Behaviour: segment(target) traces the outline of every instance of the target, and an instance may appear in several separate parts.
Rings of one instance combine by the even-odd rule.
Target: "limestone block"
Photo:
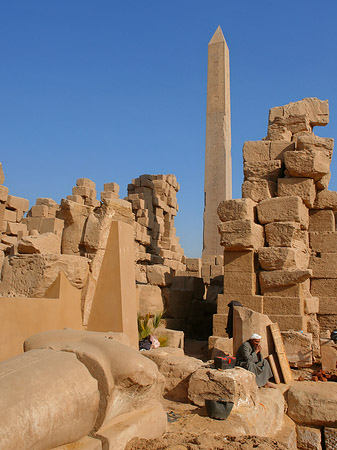
[[[297,298],[299,297],[289,297],[265,296],[263,303],[263,310],[264,314],[271,315],[288,315],[292,314],[297,315],[304,315],[304,301],[303,297]]]
[[[98,439],[93,438],[88,436],[84,437],[78,441],[75,442],[77,443],[69,444],[72,445],[77,446],[79,449],[84,450],[102,450],[102,442]],[[69,450],[69,445],[67,444],[51,449],[54,450]]]
[[[289,286],[297,284],[302,282],[306,280],[312,276],[312,269],[290,269],[286,270],[282,270],[264,271],[259,273],[260,288],[263,294],[267,289],[284,286]]]
[[[254,222],[255,214],[255,208],[256,204],[250,199],[235,199],[231,200],[227,200],[220,202],[217,211],[219,218],[222,222],[234,221],[239,220],[249,220]]]
[[[104,186],[104,191],[109,192],[107,191],[115,192],[117,194],[119,193],[119,189],[120,189],[119,185],[116,183],[105,183]]]
[[[274,351],[272,340],[270,338],[270,331],[268,327],[272,322],[268,316],[254,311],[244,307],[234,307],[233,348],[234,355],[242,343],[249,339],[250,336],[254,333],[258,333],[261,337],[262,354],[265,357]]]
[[[4,221],[13,222],[13,223],[17,222],[17,216],[16,211],[12,210],[6,208],[4,211],[3,219]]]
[[[283,331],[281,333],[287,356],[289,362],[292,367],[311,367],[313,361],[312,358],[312,335],[309,333],[303,333],[292,330],[290,331]]]
[[[328,188],[331,177],[331,172],[329,172],[316,182],[316,188],[319,190],[323,190],[323,189],[327,190]]]
[[[87,198],[95,198],[96,196],[96,192],[95,190],[85,186],[76,186],[72,188],[72,193],[74,196],[76,195]]]
[[[49,209],[52,209],[57,210],[59,206],[57,202],[50,198],[37,198],[36,201],[36,205],[44,205],[48,206]]]
[[[275,181],[266,180],[260,179],[262,180],[244,181],[242,185],[242,198],[249,198],[258,203],[263,200],[273,197],[275,194],[277,189],[277,185]]]
[[[171,290],[191,291],[193,295],[193,298],[198,299],[202,299],[204,295],[205,289],[203,279],[195,276],[180,276],[176,272],[176,276],[173,279]]]
[[[310,245],[311,249],[315,252],[326,253],[337,253],[337,232],[321,231],[323,232],[310,232],[309,235],[310,241]]]
[[[268,131],[266,139],[268,140],[275,141],[286,141],[290,142],[292,138],[292,132],[286,127],[286,123],[284,119],[282,118],[276,117],[271,124],[269,119]]]
[[[309,210],[309,232],[326,232],[324,231],[335,232],[335,219],[333,211],[329,210]],[[336,241],[337,243],[337,238]]]
[[[325,175],[329,173],[330,161],[330,154],[326,151],[308,150],[302,151],[293,151],[285,153],[285,167],[289,172],[291,176],[295,177],[299,177],[312,178],[317,181]]]
[[[172,317],[178,319],[185,319],[189,316],[191,308],[193,297],[193,292],[186,290],[177,290],[172,288],[164,292],[165,308],[165,316]]]
[[[211,266],[211,277],[214,278],[221,276],[225,273],[224,272],[223,266],[217,265],[213,265],[215,266]]]
[[[302,201],[300,197],[294,196],[290,196],[288,197],[281,197],[264,200],[257,205],[257,211],[259,222],[262,224],[266,224],[276,222],[300,222],[301,228],[306,229],[308,228],[309,217],[308,210]]]
[[[240,406],[253,407],[257,401],[258,391],[255,379],[255,375],[248,371],[240,367],[237,367],[223,371],[219,371],[215,369],[205,368],[201,368],[192,374],[189,382],[188,393],[188,397],[191,402],[198,406],[204,406],[206,399],[212,399],[216,400],[222,398],[234,402],[233,412]]]
[[[149,313],[151,314],[155,314],[164,310],[164,306],[162,297],[161,290],[158,286],[144,285],[137,285],[138,313],[143,316]]]
[[[6,232],[8,235],[12,235],[17,236],[21,231],[22,235],[26,235],[28,234],[27,227],[25,224],[21,223],[14,223],[8,222],[7,225]]]
[[[296,141],[297,150],[312,150],[310,149],[328,151],[332,154],[334,145],[334,139],[330,138],[325,138],[317,136],[311,133],[306,134],[298,135]]]
[[[104,444],[107,449],[120,450],[125,450],[128,444],[134,437],[146,439],[158,439],[165,433],[167,426],[167,416],[160,402],[156,401],[144,401],[143,406],[137,410],[122,414],[116,417],[100,429],[96,435]]]
[[[302,426],[297,424],[296,428],[297,436],[297,447],[302,450],[322,450],[321,441],[321,432],[320,428]]]
[[[289,117],[300,116],[304,115],[307,116],[311,126],[322,126],[326,125],[329,121],[329,107],[328,100],[323,101],[317,98],[311,97],[313,98],[306,98],[302,100],[296,102],[292,102],[284,106],[271,108],[269,114],[269,121],[272,122],[275,120],[275,117],[283,117],[286,119]]]
[[[321,315],[328,314],[335,314],[337,310],[337,292],[335,292],[334,296],[323,296],[327,294],[326,293],[326,292],[322,293],[322,294],[319,298],[319,309],[318,313]],[[320,286],[318,288],[316,287],[314,281],[313,284],[313,291],[318,291]],[[334,286],[333,286],[331,290],[332,290]]]
[[[68,195],[66,198],[66,199],[82,205],[84,205],[84,198],[82,196],[78,195]]]
[[[317,314],[319,311],[320,299],[317,297],[306,297],[304,300],[304,310],[305,314]]]
[[[156,265],[147,265],[147,269],[146,270],[148,282],[152,285],[160,286],[164,286],[171,285],[172,283],[173,276],[171,272],[170,268],[167,267],[162,265]]]
[[[35,205],[34,207],[33,205],[30,211],[30,216],[33,217],[48,217],[49,213],[49,211],[48,206],[44,205]]]
[[[64,221],[55,217],[49,217],[47,218],[42,218],[39,229],[40,233],[46,233],[50,232],[53,233],[61,238],[62,236],[63,231],[64,227]]]
[[[258,258],[262,269],[267,270],[294,269],[307,269],[309,262],[309,253],[303,251],[295,248],[287,247],[263,247],[258,250]]]
[[[336,428],[332,428],[326,427],[324,429],[325,445],[325,449],[328,450],[335,450],[337,447],[337,430]]]
[[[270,161],[250,162],[244,162],[244,174],[245,180],[249,180],[264,179],[273,180],[275,181],[282,176],[283,172],[282,166],[282,162],[279,160],[274,160]]]
[[[286,120],[286,125],[289,130],[293,133],[293,135],[297,133],[310,132],[312,129],[310,123],[306,114],[298,114],[294,115],[289,115]]]
[[[90,189],[95,190],[96,188],[96,183],[91,180],[87,178],[80,178],[76,180],[76,186],[89,188]]]
[[[159,400],[162,394],[164,381],[155,364],[142,356],[138,351],[118,341],[120,337],[113,334],[71,330],[57,330],[40,333],[26,341],[25,346],[30,348],[39,347],[75,353],[78,360],[85,365],[92,376],[99,382],[100,402],[95,424],[94,431],[107,424],[115,417],[134,409],[144,406],[144,401]]]
[[[337,367],[337,344],[335,343],[331,340],[325,340],[321,339],[320,341],[321,355],[321,359],[322,369],[326,371],[335,371]]]
[[[309,178],[280,178],[278,181],[278,197],[291,196],[296,196],[300,197],[308,208],[312,208],[316,197],[316,192],[315,185],[313,179]]]
[[[309,244],[308,232],[300,230],[300,224],[296,222],[276,222],[274,223],[269,223],[265,226],[266,236],[266,240],[268,243],[269,247],[290,247],[298,249],[304,251],[306,251]]]
[[[144,356],[152,360],[157,366],[159,371],[165,378],[165,397],[173,401],[188,402],[188,388],[191,375],[203,365],[202,361],[192,357],[186,356],[182,352],[178,354],[170,352],[168,348],[164,347],[144,352]]]
[[[227,222],[219,224],[218,228],[220,235],[220,243],[226,250],[237,251],[248,249],[257,249],[264,246],[264,232],[263,227],[249,220],[234,220],[236,221]]]
[[[41,253],[46,254],[60,254],[61,250],[61,242],[60,238],[53,233],[46,233],[36,236],[27,236],[21,239],[18,243],[18,247],[17,249],[18,253],[25,254]]]
[[[273,160],[273,159],[282,161],[283,164],[284,160],[284,156],[285,152],[289,151],[293,151],[295,150],[295,146],[294,142],[288,142],[281,140],[282,141],[272,140],[270,144],[270,159]]]
[[[215,336],[210,336],[208,340],[208,347],[211,352],[211,359],[214,359],[214,357],[218,356],[233,355],[233,339],[231,338],[226,338]]]
[[[10,236],[2,235],[1,240],[1,242],[7,246],[11,246],[17,243],[18,239],[18,237],[16,236]]]
[[[231,294],[252,295],[256,294],[257,287],[256,284],[256,274],[253,272],[225,272],[224,277],[224,291],[223,289],[224,294]]]
[[[297,315],[269,315],[270,320],[274,323],[278,323],[279,327],[281,331],[294,330],[303,331],[305,334],[308,330],[308,318],[307,316]]]
[[[311,282],[311,291],[312,295],[317,296],[320,298],[325,297],[334,297],[336,296],[337,288],[337,279],[313,279]]]
[[[243,161],[245,162],[270,161],[270,143],[267,141],[245,141],[243,148]]]
[[[7,198],[7,202],[6,206],[8,209],[19,210],[26,212],[28,211],[29,207],[29,200],[23,198],[17,197],[10,195],[9,194]]]
[[[167,347],[172,348],[176,348],[183,349],[184,347],[184,333],[183,331],[173,330],[161,326],[155,329],[155,336],[160,339],[161,338],[166,339],[165,344]]]
[[[0,201],[2,202],[6,202],[8,197],[8,188],[2,185],[0,185]]]
[[[313,273],[311,278],[323,278],[327,279],[332,278],[337,278],[337,253],[322,253],[317,256],[310,256],[310,264],[309,266]]]
[[[337,389],[337,383],[309,382],[293,382],[288,391],[288,415],[296,422],[305,425],[312,425],[336,427]]]
[[[294,297],[303,297],[310,296],[310,279],[305,280],[307,281],[290,286],[282,286],[269,289],[266,289],[264,294],[265,296]]]
[[[200,276],[201,266],[201,259],[199,258],[186,258],[186,267],[187,271],[197,272],[199,274],[196,276]]]
[[[2,165],[0,162],[0,184],[3,184],[5,180],[4,172],[3,171]]]
[[[89,434],[93,428],[96,419],[100,397],[97,382],[91,375],[87,369],[73,354],[66,352],[59,352],[45,349],[32,351],[5,361],[0,364],[1,381],[0,386],[1,408],[0,447],[7,450],[15,450],[29,447],[39,450],[56,447],[60,445],[76,441]]]
[[[316,197],[316,198],[313,209],[328,209],[337,210],[337,192],[333,191],[329,191],[324,189],[325,190],[318,191]]]
[[[228,337],[226,330],[225,330],[227,325],[228,315],[226,314],[214,314],[213,317],[213,335],[221,337]]]
[[[2,283],[0,283],[0,296],[23,297],[44,297],[50,287],[58,277],[60,271],[64,272],[66,276],[72,285],[79,289],[83,288],[87,279],[89,268],[89,259],[82,257],[69,255],[51,254],[32,254],[26,255],[13,256],[5,259],[2,274]]]
[[[245,295],[240,293],[238,294],[229,294],[225,293],[227,294],[222,294],[218,295],[217,300],[217,312],[220,314],[228,314],[228,304],[233,300],[238,301],[245,307],[261,313],[263,312],[263,302],[264,304],[263,296],[259,295]]]
[[[249,273],[249,272],[253,273],[257,267],[257,253],[248,249],[247,251],[224,251],[224,272],[244,272]]]

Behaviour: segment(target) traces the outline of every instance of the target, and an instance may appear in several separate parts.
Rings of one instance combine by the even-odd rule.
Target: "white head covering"
[[[260,341],[261,337],[261,336],[256,333],[253,333],[250,337],[249,339],[252,340],[259,339]]]

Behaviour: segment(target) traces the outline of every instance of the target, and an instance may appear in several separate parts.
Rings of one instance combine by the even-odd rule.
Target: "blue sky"
[[[69,195],[77,178],[88,177],[95,181],[98,193],[106,182],[118,182],[122,197],[126,195],[127,184],[134,178],[144,173],[175,173],[181,187],[177,197],[180,208],[176,221],[177,234],[188,257],[200,257],[202,248],[202,229],[207,70],[207,45],[219,24],[222,28],[230,50],[232,125],[233,198],[241,198],[242,168],[242,148],[244,140],[258,140],[266,135],[269,108],[312,96],[330,100],[330,124],[326,127],[315,127],[316,135],[337,138],[337,1],[333,0],[320,2],[309,0],[282,1],[176,0],[169,1],[56,0],[2,1],[0,5],[0,137],[1,160],[5,174],[5,184],[13,195],[29,198],[32,205],[37,197],[50,197],[57,201]],[[331,190],[337,190],[336,158],[333,157]]]

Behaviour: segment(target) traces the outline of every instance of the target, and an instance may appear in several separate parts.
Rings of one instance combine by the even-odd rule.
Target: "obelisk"
[[[203,256],[223,255],[223,249],[220,245],[220,239],[217,227],[220,222],[217,213],[217,209],[220,202],[232,198],[232,177],[231,154],[231,129],[230,96],[229,50],[221,29],[219,25],[208,45],[207,103],[206,124],[205,178],[204,185],[204,200]]]

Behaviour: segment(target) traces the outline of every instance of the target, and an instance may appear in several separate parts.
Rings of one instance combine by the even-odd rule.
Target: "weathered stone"
[[[313,279],[311,282],[311,291],[312,295],[320,297],[334,297],[336,296],[337,288],[337,279]]]
[[[244,162],[244,172],[245,180],[249,180],[266,179],[275,181],[282,176],[283,172],[282,166],[282,162],[279,160],[273,160],[271,161],[249,162]]]
[[[308,235],[310,235],[310,245],[311,249],[315,252],[326,253],[337,253],[337,232],[331,232],[327,231],[325,232],[312,232]]]
[[[321,339],[320,343],[321,351],[321,361],[322,369],[325,371],[335,371],[337,367],[337,345],[334,341],[330,340],[325,340]]]
[[[307,269],[309,262],[309,253],[304,252],[298,249],[293,248],[289,247],[263,247],[258,250],[258,256],[261,267],[265,270],[295,269]]]
[[[70,445],[75,445],[82,450],[102,450],[102,442],[98,438],[94,438],[87,436],[86,436],[81,439],[71,444]],[[54,448],[51,450],[69,450],[69,445],[65,444]]]
[[[288,297],[295,297],[299,298],[304,296],[310,296],[310,279],[305,280],[307,281],[290,286],[282,286],[269,289],[265,289],[264,296]]]
[[[337,422],[336,412],[337,404],[337,383],[309,382],[293,382],[288,391],[288,415],[296,422],[305,425],[313,425],[337,427]]]
[[[193,276],[185,276],[183,277],[178,275],[173,278],[171,289],[173,290],[190,291],[193,293],[193,298],[197,299],[201,299],[204,297],[205,287],[204,283],[202,278]]]
[[[34,297],[44,297],[49,288],[57,278],[60,271],[64,272],[71,284],[75,287],[79,289],[83,288],[87,279],[89,268],[89,259],[77,256],[53,254],[32,254],[30,255],[23,255],[10,257],[5,258],[2,274],[2,283],[0,283],[0,295],[15,297],[19,296]]]
[[[268,180],[260,179],[262,180],[244,181],[242,185],[242,198],[249,198],[255,202],[259,202],[266,199],[270,198],[274,196],[277,190],[277,186],[276,182]]]
[[[3,184],[5,180],[4,172],[3,171],[2,165],[0,162],[0,184]]]
[[[324,428],[325,446],[325,450],[335,450],[337,447],[337,429],[335,428],[326,427]]]
[[[171,272],[170,268],[167,267],[162,265],[157,264],[155,265],[147,265],[147,269],[146,270],[148,282],[153,285],[162,286],[167,286],[172,284],[173,276]]]
[[[327,232],[325,231],[334,232],[335,230],[335,217],[333,211],[329,210],[309,210],[309,232]],[[336,242],[337,244],[337,237]]]
[[[53,233],[46,233],[36,236],[27,236],[21,239],[18,243],[17,252],[23,254],[31,254],[35,253],[46,254],[60,254],[61,250],[61,239]]]
[[[296,367],[311,367],[312,363],[312,335],[308,333],[303,333],[291,330],[292,331],[282,331],[282,337],[285,347],[287,358],[291,366]],[[288,314],[291,314],[290,310]]]
[[[321,179],[317,180],[316,184],[316,188],[319,190],[323,190],[323,189],[327,190],[328,188],[331,177],[331,173],[329,170],[329,173],[325,174]]]
[[[2,202],[6,202],[8,197],[8,187],[6,187],[2,185],[0,185],[0,201]]]
[[[6,207],[10,209],[16,210],[20,210],[25,212],[28,211],[29,207],[29,200],[19,197],[11,196],[13,195],[8,195],[7,200]]]
[[[308,316],[296,315],[269,315],[270,320],[275,323],[278,323],[279,327],[281,331],[296,330],[306,333],[308,330]]]
[[[316,209],[328,209],[337,210],[337,192],[333,191],[329,191],[324,189],[325,190],[318,191],[316,197],[313,208]]]
[[[254,222],[255,214],[255,208],[256,204],[250,199],[234,199],[232,200],[226,200],[221,202],[218,207],[217,211],[219,218],[222,222],[234,221],[239,220],[249,220]]]
[[[176,348],[183,349],[184,347],[184,332],[182,331],[176,330],[172,330],[161,326],[155,329],[155,335],[159,340],[163,339],[164,341],[166,346],[170,348]]]
[[[264,314],[271,315],[288,315],[292,314],[297,315],[304,315],[304,301],[303,297],[289,297],[265,296],[263,303],[263,310]]]
[[[257,255],[254,251],[249,250],[245,251],[224,251],[224,272],[244,272],[249,273],[249,272],[253,273],[257,266]]]
[[[49,211],[48,206],[44,205],[35,205],[30,209],[29,214],[32,217],[48,217]]]
[[[237,220],[229,222],[221,223],[218,227],[220,235],[221,235],[220,240],[221,245],[227,250],[235,251],[239,251],[247,249],[258,249],[264,245],[264,232],[263,227],[249,220]]]
[[[155,314],[164,310],[164,306],[162,297],[161,290],[158,286],[144,285],[137,285],[138,309],[138,313],[143,316],[149,313],[151,314]]]
[[[212,360],[217,356],[233,355],[233,339],[231,338],[227,338],[215,336],[210,336],[208,340],[208,346],[210,353],[210,357]]]
[[[17,222],[17,211],[13,210],[12,210],[5,208],[3,218],[4,221],[13,222]]]
[[[327,279],[332,278],[337,278],[337,253],[322,253],[317,256],[310,256],[310,263],[309,268],[312,269],[313,275],[312,273],[312,278],[323,278]]]
[[[300,223],[302,228],[307,229],[309,220],[308,210],[303,203],[300,197],[294,196],[282,197],[274,198],[262,201],[257,206],[258,219],[261,224],[266,224],[276,222],[296,222]]]
[[[51,350],[34,350],[0,363],[1,380],[0,384],[1,400],[1,408],[0,447],[7,450],[27,449],[27,445],[37,450],[41,450],[76,441],[90,433],[94,426],[98,410],[99,400],[99,392],[96,381],[91,375],[87,369],[74,355],[67,352],[59,352]]]
[[[296,196],[300,197],[308,208],[312,208],[316,197],[316,192],[315,185],[313,179],[309,178],[280,178],[278,181],[278,197],[291,196]]]
[[[274,223],[270,223],[265,226],[266,237],[269,247],[290,247],[298,249],[306,252],[308,245],[309,241],[307,232],[300,230],[300,224],[296,222],[276,222]]]
[[[304,310],[305,314],[316,314],[319,312],[319,308],[320,300],[318,297],[314,297],[310,296],[312,297],[306,297],[304,300]]]
[[[263,305],[264,301],[263,296],[260,295],[244,294],[241,292],[237,293],[226,293],[218,296],[217,301],[217,312],[220,314],[228,314],[228,304],[233,300],[238,301],[245,307],[261,313],[263,312]]]
[[[305,150],[301,151],[293,151],[285,153],[285,165],[291,176],[295,177],[299,177],[312,178],[317,181],[325,175],[329,173],[330,163],[330,159],[329,152],[325,151],[309,150]]]
[[[288,143],[290,142],[282,141],[274,141],[276,140],[270,142],[270,159],[273,160],[273,159],[282,161],[283,164],[284,160],[284,155],[286,151],[293,151],[295,150],[295,146],[294,142]]]
[[[227,321],[228,319],[228,315],[226,314],[214,314],[213,317],[213,335],[221,337],[228,337],[226,330]]]
[[[7,224],[7,228],[6,230],[7,234],[17,236],[21,233],[22,236],[24,236],[28,234],[27,227],[25,224],[21,223],[14,223],[8,222]]]
[[[304,281],[311,277],[313,271],[309,269],[290,269],[288,270],[282,270],[264,271],[259,273],[259,277],[261,290],[263,292],[267,289],[283,286],[290,286]]]
[[[309,427],[298,425],[296,426],[297,436],[297,447],[301,450],[322,450],[321,441],[321,432],[320,428]]]
[[[159,348],[144,352],[144,356],[145,356],[155,362],[158,367],[159,372],[165,377],[165,397],[175,401],[188,402],[188,386],[191,375],[200,368],[203,364],[201,360],[184,355],[182,351],[180,354],[169,352],[167,348]]]
[[[243,148],[243,161],[245,162],[270,161],[270,142],[266,141],[245,141]]]
[[[309,150],[313,149],[316,150],[329,151],[332,155],[334,144],[334,139],[330,138],[325,138],[317,136],[311,133],[299,135],[296,137],[297,150]]]
[[[203,368],[198,369],[195,373],[193,373],[190,379],[188,391],[188,397],[191,402],[199,406],[204,406],[205,399],[212,399],[216,400],[222,398],[234,402],[233,410],[240,406],[252,407],[257,400],[258,390],[255,379],[255,375],[248,371],[239,367],[223,371],[219,371],[215,369]]]
[[[233,347],[234,355],[242,343],[248,340],[253,333],[258,333],[261,337],[261,341],[262,353],[264,357],[274,352],[273,343],[268,338],[270,332],[267,327],[272,323],[268,316],[251,310],[244,307],[234,307]]]
[[[269,122],[272,123],[276,117],[283,117],[287,121],[289,117],[306,116],[311,126],[322,126],[326,125],[329,121],[329,107],[328,100],[323,101],[317,98],[311,97],[296,102],[292,102],[286,105],[278,107],[271,108],[269,114]]]
[[[201,258],[186,258],[186,270],[189,271],[196,272],[197,274],[196,276],[200,277],[201,271]]]

